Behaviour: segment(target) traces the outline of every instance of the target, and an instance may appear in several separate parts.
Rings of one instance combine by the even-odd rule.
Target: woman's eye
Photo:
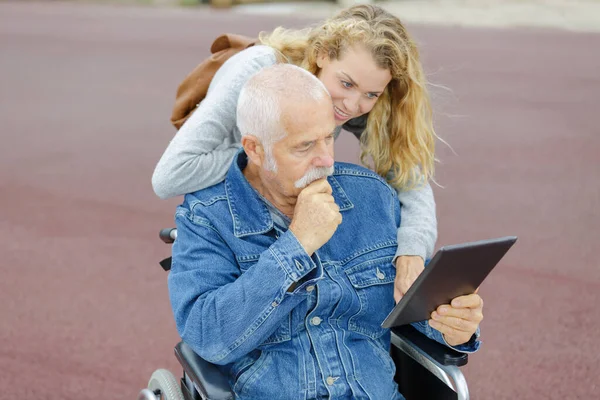
[[[373,93],[369,93],[368,95],[367,93],[367,97],[370,99],[375,99],[379,97],[378,95]]]
[[[352,84],[346,81],[341,81],[343,86],[347,88],[351,88],[352,86]]]

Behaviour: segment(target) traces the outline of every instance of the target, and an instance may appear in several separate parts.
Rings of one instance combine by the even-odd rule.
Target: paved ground
[[[448,26],[505,27],[550,27],[574,31],[600,31],[600,0],[377,0],[378,4],[399,16],[405,21],[415,23],[432,23]],[[357,0],[318,1],[306,0],[283,2],[277,0],[277,4],[269,3],[241,5],[233,7],[234,11],[254,14],[309,15],[322,18],[343,7],[365,1]],[[180,0],[144,0],[158,2],[176,2]],[[236,0],[242,3],[247,0]]]
[[[156,239],[158,228],[172,225],[172,211],[178,200],[163,202],[154,197],[150,184],[151,170],[175,130],[167,123],[177,81],[206,54],[210,39],[227,30],[250,34],[282,24],[299,27],[307,21],[296,17],[276,18],[210,10],[189,11],[51,3],[0,3],[0,248],[2,252],[0,292],[0,399],[133,399],[156,367],[178,368],[171,349],[177,340],[166,291],[166,275],[156,263],[170,251]],[[440,145],[438,182],[445,188],[436,188],[440,226],[439,245],[509,234],[519,235],[518,243],[480,291],[486,302],[482,352],[471,357],[466,373],[474,399],[590,399],[600,397],[597,341],[600,336],[600,272],[596,255],[600,233],[600,138],[596,120],[600,90],[600,35],[552,30],[488,30],[414,25],[411,30],[421,43],[430,79],[453,90],[434,90],[439,132],[452,146],[456,154]],[[337,144],[340,160],[356,160],[357,143],[349,136]]]

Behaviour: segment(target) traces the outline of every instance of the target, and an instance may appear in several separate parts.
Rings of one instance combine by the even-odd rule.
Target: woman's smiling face
[[[330,59],[327,54],[323,53],[317,58],[317,65],[320,69],[317,75],[329,92],[333,102],[336,125],[342,125],[350,119],[358,117],[371,111],[380,96],[392,78],[390,70],[378,67],[372,56],[364,47],[354,46],[346,49],[338,59]]]

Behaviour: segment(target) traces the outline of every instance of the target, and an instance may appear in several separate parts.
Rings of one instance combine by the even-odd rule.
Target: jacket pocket
[[[261,378],[269,368],[271,361],[270,353],[263,350],[257,360],[239,374],[239,376],[235,382],[233,389],[237,398],[242,392],[251,390],[253,384],[260,380]]]
[[[394,306],[393,291],[394,290],[395,268],[392,263],[393,256],[384,256],[360,263],[346,269],[345,272],[358,298],[359,308],[358,312],[349,318],[349,329],[374,339],[381,337],[387,330],[381,327],[382,323]]]
[[[269,336],[261,345],[261,346],[280,343],[285,342],[291,340],[291,311],[288,316],[286,316],[280,326],[276,329],[274,333]]]

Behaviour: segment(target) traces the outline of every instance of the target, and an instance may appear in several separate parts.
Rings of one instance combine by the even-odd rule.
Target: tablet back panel
[[[516,237],[513,236],[442,247],[435,255],[431,261],[383,323],[382,327],[387,328],[398,326],[429,319],[431,314],[439,305],[448,304],[456,297],[473,293],[516,241]]]

